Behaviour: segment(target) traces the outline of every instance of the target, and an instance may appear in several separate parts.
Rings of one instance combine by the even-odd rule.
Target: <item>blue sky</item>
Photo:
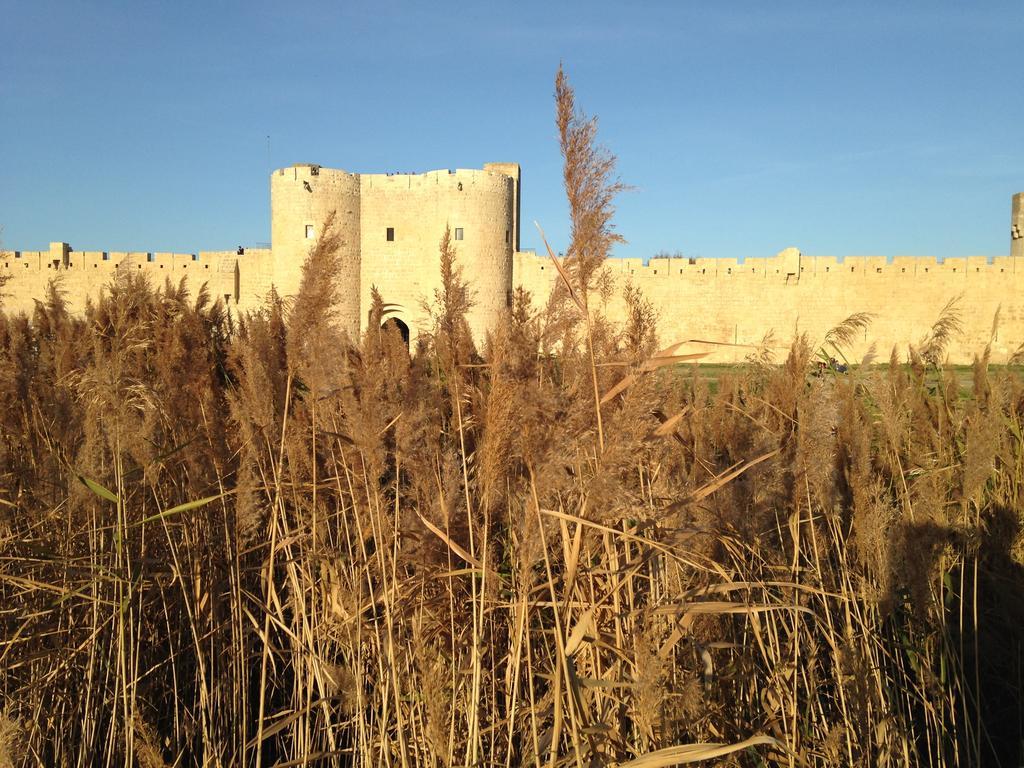
[[[1010,196],[1024,189],[1024,106],[1020,62],[1024,9],[1022,2],[746,2],[388,2],[66,2],[0,0],[0,245],[31,250],[62,239],[79,249],[196,251],[269,241],[269,170],[300,161],[360,172],[417,171],[517,160],[523,167],[523,247],[539,245],[531,221],[540,220],[556,249],[564,248],[567,232],[552,100],[554,70],[563,60],[583,110],[600,118],[600,139],[618,156],[621,179],[635,188],[618,202],[617,228],[629,242],[617,254],[647,257],[663,249],[704,256],[761,256],[793,244],[809,254],[955,255],[1008,253]]]

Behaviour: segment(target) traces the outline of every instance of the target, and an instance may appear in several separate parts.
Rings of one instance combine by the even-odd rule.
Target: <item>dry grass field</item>
[[[333,322],[338,235],[324,232],[305,266],[301,292],[290,302],[271,296],[263,310],[233,323],[210,297],[125,276],[81,318],[68,315],[57,285],[31,317],[0,315],[0,764],[61,766],[628,766],[648,768],[698,762],[726,766],[1015,766],[1021,763],[1024,608],[1024,380],[1013,370],[990,371],[982,349],[965,398],[956,372],[942,367],[942,347],[956,328],[956,315],[936,307],[937,326],[920,347],[886,365],[815,375],[818,350],[831,354],[865,318],[856,316],[825,339],[800,339],[781,360],[760,356],[709,377],[657,333],[657,319],[637,293],[627,325],[614,328],[588,305],[613,242],[614,167],[560,72],[555,92],[573,236],[552,298],[518,294],[503,326],[477,348],[467,332],[464,313],[472,300],[448,237],[438,247],[444,287],[434,299],[431,330],[411,352],[386,322],[388,296],[377,297],[369,333],[350,341]]]

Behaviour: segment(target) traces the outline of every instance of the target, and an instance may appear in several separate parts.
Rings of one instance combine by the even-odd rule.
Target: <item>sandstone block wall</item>
[[[229,311],[236,312],[252,308],[265,296],[271,282],[269,276],[273,262],[270,249],[245,249],[243,256],[231,251],[209,251],[193,254],[150,252],[76,251],[65,243],[52,243],[48,251],[0,251],[0,276],[8,278],[0,290],[0,308],[9,313],[25,312],[31,315],[37,299],[43,299],[50,280],[55,280],[73,311],[82,311],[88,298],[96,298],[118,273],[129,272],[143,274],[154,284],[161,284],[168,279],[176,284],[183,279],[194,296],[205,283],[212,297],[223,299]]]
[[[829,330],[857,311],[875,315],[868,329],[850,346],[850,361],[859,361],[873,348],[880,361],[886,361],[893,347],[906,360],[908,345],[920,343],[949,301],[958,297],[963,329],[949,348],[950,361],[964,365],[980,354],[992,335],[993,321],[998,310],[999,322],[992,345],[994,362],[1004,362],[1024,341],[1024,263],[1011,257],[976,257],[937,259],[921,257],[851,257],[805,256],[789,248],[773,258],[727,259],[612,259],[607,264],[617,286],[611,301],[603,308],[614,320],[626,317],[622,293],[627,282],[637,286],[658,311],[660,340],[666,345],[678,341],[691,341],[690,350],[710,351],[709,362],[740,362],[771,332],[777,352],[782,356],[795,336],[806,332],[812,344],[820,345]],[[515,254],[515,283],[532,292],[537,302],[545,300],[557,275],[549,259],[530,252]]]
[[[514,196],[513,205],[512,235],[513,239],[512,245],[513,253],[520,250],[521,200],[522,189],[521,184],[521,169],[518,163],[504,163],[494,162],[484,164],[484,170],[494,172],[505,175],[512,179]]]

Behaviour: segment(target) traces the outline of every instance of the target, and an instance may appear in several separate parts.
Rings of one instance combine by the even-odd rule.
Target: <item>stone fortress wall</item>
[[[951,363],[967,364],[992,340],[992,362],[1003,363],[1024,343],[1024,259],[1016,256],[949,258],[857,256],[843,258],[804,255],[792,247],[771,258],[725,259],[653,258],[646,262],[639,259],[611,259],[608,264],[616,289],[604,310],[612,319],[626,317],[622,291],[627,282],[637,286],[659,312],[658,335],[663,346],[679,341],[690,342],[682,352],[710,351],[708,362],[742,362],[772,331],[777,359],[781,359],[795,336],[804,333],[817,349],[828,331],[854,313],[869,312],[875,317],[845,352],[851,362],[859,362],[871,351],[879,362],[886,362],[894,346],[901,361],[907,358],[908,344],[920,344],[948,302],[957,298],[964,330],[948,348]],[[515,280],[536,295],[546,295],[557,275],[548,258],[516,253]],[[993,339],[993,323],[998,310],[999,322]]]
[[[0,290],[0,308],[9,313],[25,312],[31,315],[36,301],[45,297],[48,283],[55,278],[73,311],[82,311],[88,297],[95,298],[104,286],[108,285],[119,271],[137,271],[162,284],[167,277],[176,285],[183,277],[194,289],[205,283],[213,298],[221,298],[230,306],[237,306],[240,300],[258,284],[270,284],[269,273],[273,262],[270,249],[245,249],[245,270],[240,270],[239,257],[235,251],[206,251],[195,253],[73,251],[67,243],[53,242],[48,251],[0,251],[0,278],[8,278]]]
[[[459,262],[475,296],[469,324],[478,339],[503,316],[516,285],[531,291],[538,306],[546,297],[557,274],[548,257],[519,250],[521,176],[516,163],[491,163],[478,170],[435,171],[423,174],[354,174],[304,163],[275,171],[271,177],[271,248],[194,254],[79,252],[60,242],[41,252],[0,252],[0,275],[10,277],[0,293],[3,310],[29,312],[56,276],[73,309],[79,309],[121,270],[137,270],[155,280],[186,278],[194,291],[202,282],[234,312],[258,308],[273,286],[285,298],[299,290],[302,263],[333,211],[341,241],[340,320],[351,335],[365,329],[373,286],[391,306],[389,313],[413,339],[425,327],[426,309],[440,283],[438,243],[447,225],[451,231]],[[964,329],[949,349],[951,362],[967,363],[989,342],[997,309],[1000,320],[993,341],[993,361],[1004,362],[1024,341],[1024,196],[1013,196],[1010,256],[950,258],[860,256],[841,258],[805,255],[790,247],[771,258],[727,259],[676,258],[612,259],[607,264],[616,288],[604,309],[616,321],[625,317],[622,290],[628,282],[638,287],[659,312],[659,335],[664,344],[687,340],[689,350],[712,351],[709,361],[740,361],[772,331],[780,354],[798,332],[819,344],[827,330],[855,312],[871,312],[875,319],[850,350],[851,359],[861,359],[871,348],[884,361],[893,347],[905,358],[908,344],[920,342],[947,302],[959,296]]]
[[[872,356],[885,363],[894,347],[900,360],[907,359],[909,345],[920,345],[948,302],[956,300],[963,328],[946,349],[952,364],[969,364],[991,342],[992,362],[1005,363],[1024,343],[1024,196],[1024,192],[1012,198],[1010,256],[972,256],[940,259],[917,256],[810,256],[790,247],[769,258],[694,258],[608,259],[614,289],[603,309],[611,319],[622,322],[627,315],[622,291],[628,283],[637,287],[657,311],[659,340],[665,346],[677,342],[688,342],[679,352],[708,352],[707,362],[736,362],[744,360],[771,335],[771,345],[780,360],[796,337],[804,333],[816,350],[828,331],[855,313],[871,313],[871,323],[845,351],[851,363]],[[538,297],[547,296],[558,275],[549,258],[532,252],[516,252],[513,265],[514,281]]]

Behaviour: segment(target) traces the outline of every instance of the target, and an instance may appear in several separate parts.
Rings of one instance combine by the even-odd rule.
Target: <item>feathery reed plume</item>
[[[997,307],[993,317],[989,340],[989,347],[994,342],[997,336],[1001,317],[1001,304],[997,306]]]
[[[878,357],[877,342],[872,341],[861,359],[859,365],[863,368],[874,364]]]
[[[12,768],[16,765],[15,756],[23,753],[18,744],[23,730],[18,723],[7,718],[4,714],[0,712],[0,768]]]
[[[825,333],[823,345],[818,355],[827,362],[833,353],[838,354],[844,362],[848,362],[844,350],[856,340],[858,334],[866,332],[874,317],[873,313],[859,312],[851,315]]]
[[[452,364],[465,363],[474,353],[472,338],[468,325],[467,316],[473,304],[473,297],[464,279],[462,266],[458,264],[456,249],[452,239],[450,228],[447,224],[439,244],[439,255],[440,287],[435,290],[433,307],[435,319],[434,338],[444,356],[450,356]]]
[[[333,210],[328,216],[319,236],[302,265],[300,286],[291,306],[287,321],[289,329],[287,347],[288,364],[293,373],[317,394],[330,386],[330,381],[337,378],[337,364],[343,357],[337,353],[349,344],[339,323],[338,308],[340,300],[339,287],[342,271],[340,251],[344,239],[336,224]]]
[[[775,356],[775,348],[777,342],[774,329],[769,329],[763,336],[759,343],[746,357],[746,361],[757,367],[766,368],[774,364]]]
[[[1007,363],[1009,365],[1024,365],[1024,342],[1022,342],[1014,352],[1010,354]]]
[[[941,364],[946,349],[954,336],[960,332],[962,327],[960,304],[963,296],[957,296],[947,302],[941,311],[938,318],[923,341],[920,346],[920,356],[927,365],[937,367]]]
[[[629,282],[622,291],[626,307],[626,320],[623,336],[624,351],[634,364],[640,363],[654,352],[657,346],[657,337],[656,332],[658,315],[652,304],[644,295],[640,288]]]
[[[615,244],[625,242],[623,237],[613,230],[614,200],[626,187],[614,177],[616,157],[597,143],[597,119],[583,114],[576,109],[574,92],[560,64],[555,81],[556,120],[563,162],[563,178],[569,206],[571,227],[566,267],[573,273],[574,288],[586,304],[593,277]]]
[[[586,339],[594,400],[598,453],[604,453],[604,441],[600,393],[594,345],[594,318],[590,309],[590,294],[599,270],[615,244],[625,242],[621,235],[613,231],[614,199],[626,187],[614,176],[616,157],[597,143],[597,118],[589,118],[576,109],[574,92],[560,64],[555,81],[556,122],[563,161],[563,179],[570,212],[570,237],[565,266],[561,264],[545,240],[549,254],[560,274],[563,283],[556,284],[554,297],[563,289],[579,308],[586,326]]]

